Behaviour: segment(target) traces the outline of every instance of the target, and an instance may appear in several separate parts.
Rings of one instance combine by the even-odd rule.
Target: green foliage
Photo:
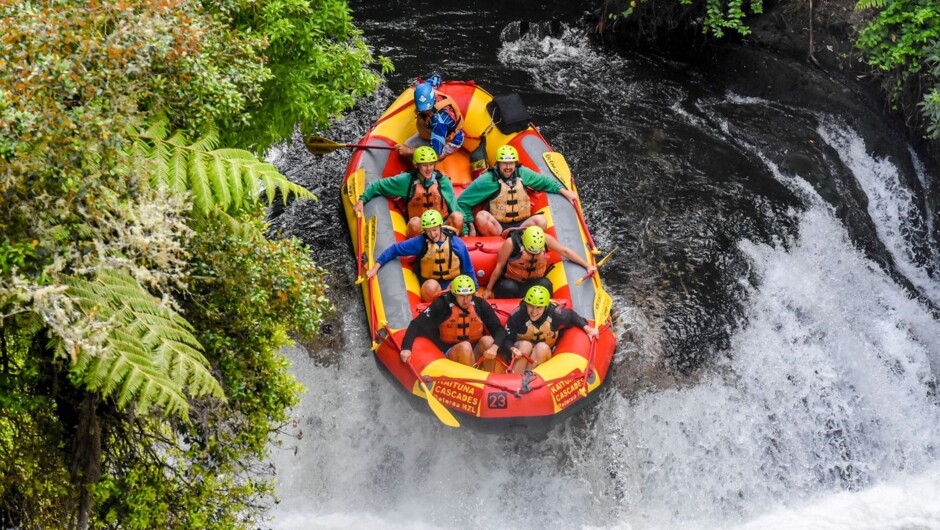
[[[167,414],[179,414],[184,418],[188,417],[189,406],[184,390],[187,386],[192,397],[210,395],[225,399],[221,388],[208,369],[208,363],[200,352],[201,346],[192,333],[192,326],[173,310],[162,304],[142,288],[134,278],[124,273],[102,270],[92,282],[75,278],[69,280],[68,295],[74,298],[89,319],[106,323],[104,338],[95,350],[78,348],[71,376],[93,392],[100,392],[103,397],[115,396],[119,408],[133,402],[140,413],[156,405]]]
[[[924,93],[923,99],[918,103],[927,125],[927,137],[935,140],[940,138],[940,41],[936,41],[925,49],[925,54],[926,58],[925,65],[928,69],[923,76],[933,83]]]
[[[876,8],[882,8],[888,6],[888,0],[859,0],[855,7],[856,10],[862,10]]]
[[[693,6],[702,11],[704,20],[702,31],[717,38],[722,38],[728,30],[732,30],[741,35],[748,35],[751,31],[744,22],[747,15],[745,8],[749,9],[752,14],[759,14],[763,12],[763,0],[733,0],[678,0],[679,4],[685,6]],[[611,13],[607,16],[613,20],[630,17],[638,9],[638,5],[646,3],[651,0],[631,0],[627,8],[619,13]]]
[[[258,160],[256,156],[245,150],[219,147],[219,136],[213,128],[191,144],[185,132],[179,129],[169,136],[169,122],[163,118],[158,118],[144,128],[131,127],[130,136],[135,139],[124,167],[125,171],[139,170],[142,163],[148,163],[152,186],[164,186],[178,193],[192,193],[194,210],[197,215],[208,216],[219,210],[233,216],[257,206],[262,183],[269,203],[273,202],[279,187],[285,202],[290,195],[303,199],[316,199],[308,190],[287,180],[272,164]]]
[[[97,2],[0,0],[0,333],[0,527],[250,528],[272,487],[260,469],[270,436],[285,420],[300,391],[279,352],[291,329],[309,336],[329,310],[320,273],[298,242],[264,240],[259,206],[274,199],[275,187],[300,198],[312,197],[240,146],[259,152],[291,134],[296,121],[306,128],[323,126],[380,82],[379,74],[368,69],[373,60],[341,1],[207,0]]]
[[[226,233],[219,221],[214,221],[194,240],[192,261],[193,281],[188,298],[182,302],[188,319],[198,323],[198,336],[217,369],[229,402],[223,404],[211,399],[194,402],[193,422],[163,433],[159,437],[180,436],[188,444],[168,444],[157,440],[155,454],[145,457],[128,447],[120,460],[122,466],[96,486],[95,496],[101,508],[100,528],[110,528],[119,522],[124,528],[219,528],[248,527],[251,521],[247,514],[232,511],[229,505],[256,506],[263,495],[272,491],[270,476],[262,462],[270,446],[272,427],[288,421],[287,409],[296,404],[301,387],[287,371],[287,359],[277,352],[288,342],[287,329],[296,329],[305,336],[314,333],[329,307],[322,286],[322,273],[296,239],[251,242]],[[179,481],[167,481],[163,477],[170,472],[180,477]],[[265,228],[256,220],[251,221],[259,232]]]
[[[262,34],[266,36],[266,46],[262,52],[272,74],[271,78],[262,84],[262,98],[258,104],[246,106],[244,114],[226,121],[221,128],[226,145],[244,146],[254,150],[265,147],[281,139],[290,137],[297,125],[304,134],[322,130],[354,104],[355,100],[373,92],[380,80],[367,66],[373,62],[371,51],[361,39],[361,33],[353,24],[346,0],[280,0],[258,3],[248,0],[219,0],[203,3],[216,9],[241,33]],[[389,59],[380,57],[378,66],[384,75],[393,69]]]
[[[905,93],[912,93],[926,120],[929,137],[936,139],[940,136],[936,96],[931,95],[940,87],[940,71],[937,67],[937,47],[940,40],[940,3],[936,0],[898,0],[890,3],[860,32],[856,46],[864,52],[868,63],[883,72],[883,85],[893,103],[900,103]]]

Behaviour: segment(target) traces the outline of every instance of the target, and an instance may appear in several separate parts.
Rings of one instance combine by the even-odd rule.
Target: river
[[[603,273],[615,301],[620,344],[609,384],[594,407],[543,435],[496,435],[444,428],[428,412],[414,409],[373,363],[350,248],[339,217],[338,186],[349,152],[313,158],[296,142],[269,155],[285,173],[320,196],[319,203],[294,203],[273,221],[276,229],[302,237],[329,271],[339,316],[321,344],[288,349],[297,377],[309,388],[280,447],[273,451],[279,501],[269,526],[278,529],[337,528],[752,528],[879,529],[940,528],[940,410],[935,382],[940,370],[940,251],[934,226],[938,193],[935,174],[895,128],[841,86],[803,64],[767,59],[766,68],[791,70],[811,81],[813,96],[748,88],[725,61],[691,64],[599,48],[586,32],[576,5],[486,1],[473,4],[353,1],[353,12],[369,43],[398,67],[375,97],[365,100],[326,136],[352,143],[414,77],[439,72],[449,79],[474,79],[494,94],[520,92],[543,136],[568,158],[585,202],[587,219],[600,249],[621,248]]]

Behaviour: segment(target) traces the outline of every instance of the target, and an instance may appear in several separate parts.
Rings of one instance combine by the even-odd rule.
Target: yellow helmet
[[[546,239],[545,234],[542,228],[538,226],[530,226],[523,231],[522,241],[524,248],[531,254],[537,254],[543,252],[545,249]]]
[[[517,149],[510,145],[505,145],[497,149],[496,156],[496,162],[519,162],[519,155]]]
[[[456,295],[472,295],[476,293],[477,289],[476,285],[471,277],[464,274],[458,276],[451,282],[450,287],[451,292]]]
[[[421,221],[421,229],[425,230],[443,225],[443,219],[441,213],[434,209],[428,209],[421,216],[420,223]]]
[[[438,162],[438,156],[434,149],[429,146],[420,146],[414,151],[413,158],[413,164],[430,163]]]
[[[547,288],[540,285],[536,285],[529,288],[524,299],[525,303],[537,307],[547,307],[550,302],[550,294]]]

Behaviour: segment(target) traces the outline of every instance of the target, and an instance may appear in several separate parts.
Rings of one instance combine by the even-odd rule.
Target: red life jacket
[[[453,302],[449,304],[451,310],[451,314],[449,318],[440,325],[439,331],[441,340],[444,344],[452,345],[465,341],[469,341],[474,344],[483,337],[484,331],[484,324],[476,312],[476,308],[472,301],[468,311],[465,311]]]
[[[544,278],[547,267],[547,251],[545,250],[538,254],[532,254],[527,251],[521,241],[523,230],[514,230],[510,235],[513,245],[513,251],[506,265],[504,276],[509,279],[520,282],[533,278]]]
[[[441,213],[442,218],[448,218],[449,211],[441,193],[439,180],[442,175],[439,172],[435,171],[432,183],[427,188],[422,184],[421,179],[415,172],[413,174],[412,183],[407,200],[407,211],[408,219],[415,217],[419,217],[426,211],[430,209],[434,209]]]

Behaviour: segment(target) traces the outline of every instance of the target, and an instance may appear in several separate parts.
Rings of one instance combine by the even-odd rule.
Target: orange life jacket
[[[521,240],[523,230],[516,230],[511,232],[510,236],[513,243],[513,251],[506,265],[504,276],[509,279],[520,282],[533,278],[544,278],[547,267],[547,253],[544,249],[540,254],[531,254],[524,247]]]
[[[453,302],[449,304],[451,309],[451,315],[446,321],[441,324],[439,329],[441,341],[445,344],[452,345],[465,341],[469,341],[474,344],[483,337],[484,331],[484,324],[476,312],[475,305],[471,303],[469,310],[465,311]]]
[[[520,177],[513,177],[511,186],[498,176],[497,170],[493,169],[495,178],[500,187],[499,191],[489,200],[488,211],[501,223],[506,223],[524,221],[531,216],[531,202]]]
[[[413,175],[412,184],[407,201],[407,209],[408,219],[415,217],[419,217],[426,211],[430,209],[434,209],[441,213],[442,218],[448,218],[449,212],[446,203],[442,197],[439,180],[442,175],[436,171],[429,187],[426,187],[422,184],[421,179],[414,171]]]
[[[434,112],[443,111],[449,114],[456,124],[453,130],[448,135],[445,140],[449,142],[463,129],[464,119],[455,101],[448,96],[440,94],[436,96],[437,101],[434,106]],[[419,135],[425,140],[429,141],[431,137],[430,116],[426,116],[419,113],[416,116],[416,124]]]
[[[545,342],[549,347],[554,347],[559,335],[559,329],[552,329],[552,324],[555,305],[553,304],[547,307],[542,323],[537,328],[531,320],[526,320],[526,330],[516,336],[515,341],[529,341],[536,345],[539,342]]]
[[[452,248],[453,239],[455,232],[446,228],[441,228],[446,237],[442,245],[438,245],[425,236],[424,249],[419,259],[419,276],[422,281],[430,279],[441,281],[451,280],[461,274],[461,263],[460,258]]]

